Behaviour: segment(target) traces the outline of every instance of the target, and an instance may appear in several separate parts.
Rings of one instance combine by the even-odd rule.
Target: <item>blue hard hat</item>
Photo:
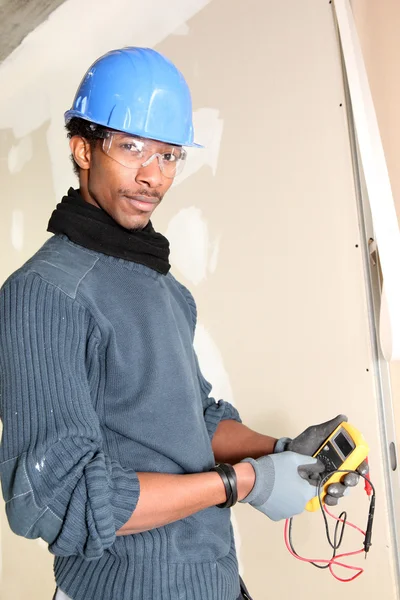
[[[148,48],[129,47],[109,52],[94,62],[85,75],[77,91],[72,108],[65,113],[65,123],[76,117],[123,132],[176,145],[202,147],[194,143],[194,136],[192,120],[192,106],[189,88],[183,76],[173,63],[156,51]]]

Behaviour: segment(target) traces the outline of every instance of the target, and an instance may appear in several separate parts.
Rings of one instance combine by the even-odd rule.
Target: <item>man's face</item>
[[[80,167],[80,187],[82,195],[86,201],[102,209],[112,217],[118,224],[127,229],[143,229],[149,221],[154,210],[160,203],[164,195],[172,184],[173,179],[166,176],[161,172],[157,156],[148,164],[134,168],[130,168],[121,164],[103,150],[103,141],[99,140],[92,148],[83,138],[71,138],[71,145],[72,152]],[[146,139],[146,147],[152,154],[157,153],[163,155],[171,150],[171,145]],[[119,138],[124,135],[118,134]]]

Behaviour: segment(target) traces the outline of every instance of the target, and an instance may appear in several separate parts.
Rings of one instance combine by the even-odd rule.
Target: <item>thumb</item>
[[[298,466],[298,472],[301,477],[306,480],[311,484],[309,485],[317,486],[319,482],[320,477],[325,470],[325,465],[320,461],[316,460],[316,462],[311,464],[306,464]]]

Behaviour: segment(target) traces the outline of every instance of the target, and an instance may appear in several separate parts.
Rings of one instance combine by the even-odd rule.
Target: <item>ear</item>
[[[73,136],[70,140],[70,148],[75,161],[81,169],[86,170],[90,169],[91,159],[91,148],[89,142],[85,138],[78,136]]]

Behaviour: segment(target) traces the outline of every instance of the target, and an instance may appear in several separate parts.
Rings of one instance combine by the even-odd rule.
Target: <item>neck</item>
[[[95,199],[90,193],[88,187],[88,171],[81,169],[79,176],[79,185],[80,183],[79,191],[84,201],[96,207],[101,209],[101,207]]]

